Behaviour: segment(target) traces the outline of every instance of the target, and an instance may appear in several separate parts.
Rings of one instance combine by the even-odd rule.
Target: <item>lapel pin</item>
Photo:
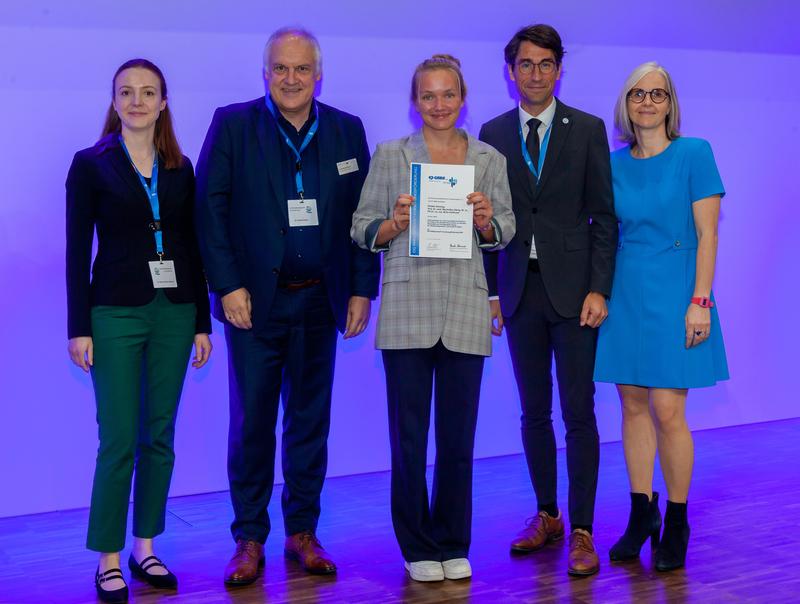
[[[569,119],[566,117],[565,116],[562,120],[563,125],[564,124],[568,124],[569,123]]]

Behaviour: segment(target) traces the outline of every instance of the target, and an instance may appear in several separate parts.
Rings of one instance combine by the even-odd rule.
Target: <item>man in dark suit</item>
[[[589,575],[599,571],[599,561],[591,537],[599,459],[599,442],[594,411],[594,385],[592,379],[597,328],[607,315],[606,299],[610,294],[617,237],[606,132],[601,119],[564,105],[552,95],[560,75],[564,51],[559,34],[549,25],[536,25],[519,30],[505,48],[505,62],[521,99],[518,107],[484,124],[479,137],[505,154],[517,227],[516,236],[502,252],[484,254],[496,335],[506,325],[511,356],[522,405],[521,431],[526,458],[539,510],[510,545],[513,552],[532,552],[564,536],[564,525],[556,500],[556,449],[552,421],[552,362],[554,354],[562,414],[565,423],[569,485],[570,546],[568,572],[574,575]]]
[[[314,36],[303,29],[285,28],[271,35],[264,52],[265,98],[217,109],[200,156],[197,173],[197,217],[200,243],[210,288],[215,295],[214,316],[224,323],[229,356],[230,412],[228,471],[235,518],[231,530],[238,547],[224,574],[226,584],[237,585],[254,582],[263,563],[263,545],[270,529],[267,508],[274,482],[275,430],[280,395],[284,401],[282,448],[284,480],[282,505],[286,535],[285,552],[311,573],[332,574],[337,568],[315,537],[327,460],[327,445],[337,328],[348,338],[360,334],[369,322],[370,300],[377,296],[379,268],[377,256],[355,247],[348,234],[369,162],[369,153],[361,120],[314,100],[315,86],[322,76],[319,44]]]

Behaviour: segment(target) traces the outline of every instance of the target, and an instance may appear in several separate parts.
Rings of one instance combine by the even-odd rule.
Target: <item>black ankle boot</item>
[[[609,552],[610,560],[615,561],[631,560],[638,557],[641,549],[648,537],[651,539],[651,545],[654,549],[658,544],[662,520],[658,505],[658,493],[653,491],[652,500],[648,501],[647,495],[642,493],[631,493],[631,508],[628,523],[625,531],[621,538],[613,545]]]
[[[690,533],[690,529],[687,520],[687,504],[667,501],[667,505],[664,523],[664,529],[660,544],[656,552],[655,567],[657,571],[670,571],[684,566]]]

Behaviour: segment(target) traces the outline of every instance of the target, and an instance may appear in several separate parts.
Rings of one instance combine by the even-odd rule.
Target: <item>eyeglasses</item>
[[[638,88],[634,88],[628,92],[627,99],[636,104],[642,104],[649,93],[652,102],[656,104],[660,104],[667,100],[670,96],[666,90],[659,88],[655,88],[649,91]]]
[[[538,66],[539,72],[543,75],[548,75],[554,72],[556,68],[556,62],[550,59],[546,59],[538,63],[527,60],[523,60],[517,63],[516,66],[520,73],[527,75],[532,74]]]

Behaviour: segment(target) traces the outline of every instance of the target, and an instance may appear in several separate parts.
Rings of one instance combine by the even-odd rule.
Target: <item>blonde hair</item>
[[[412,103],[416,102],[418,94],[419,78],[423,72],[446,69],[450,70],[456,75],[462,100],[465,100],[467,92],[466,84],[461,69],[460,61],[455,57],[449,54],[435,54],[431,57],[426,59],[417,66],[412,77],[410,98]]]
[[[665,123],[666,133],[669,140],[674,140],[680,136],[680,110],[677,93],[671,77],[667,71],[656,62],[652,61],[641,64],[635,68],[632,73],[628,76],[616,102],[614,113],[614,124],[620,140],[632,145],[636,143],[635,133],[629,115],[627,101],[628,94],[645,75],[654,72],[661,74],[665,80],[666,90],[669,95],[670,108]]]

